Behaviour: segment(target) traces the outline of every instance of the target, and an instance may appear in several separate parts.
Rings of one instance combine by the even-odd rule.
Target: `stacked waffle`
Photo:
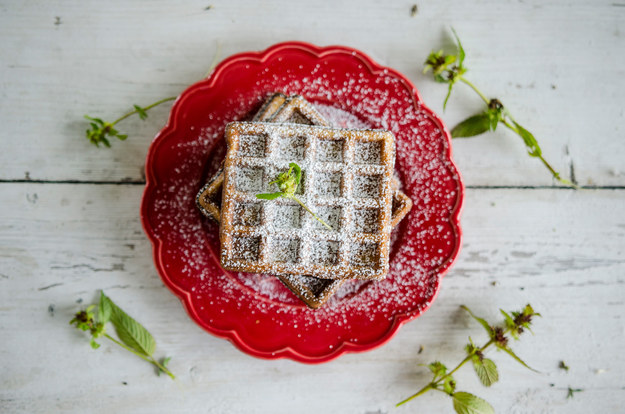
[[[250,122],[232,122],[226,128],[227,152],[223,168],[200,191],[196,200],[199,208],[204,214],[220,223],[221,261],[223,268],[228,270],[276,275],[286,286],[311,308],[317,308],[325,303],[347,279],[380,280],[388,274],[390,238],[391,231],[411,209],[412,201],[399,188],[399,181],[393,177],[395,155],[394,138],[390,132],[377,130],[335,129],[309,102],[299,96],[288,97],[280,93],[272,95]],[[293,198],[280,197],[273,200],[259,199],[256,195],[279,190],[273,180],[279,175],[286,172],[293,163],[301,167],[301,175]]]

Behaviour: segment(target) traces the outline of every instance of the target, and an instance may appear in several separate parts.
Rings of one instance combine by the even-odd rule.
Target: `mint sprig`
[[[462,391],[456,391],[457,383],[452,375],[470,360],[477,375],[484,386],[489,387],[499,380],[499,374],[495,362],[485,357],[484,353],[492,345],[512,356],[515,360],[531,370],[535,371],[516,355],[509,346],[509,335],[516,341],[525,330],[529,330],[533,317],[539,316],[528,303],[521,311],[508,313],[502,310],[500,311],[504,316],[503,324],[497,326],[489,324],[486,320],[473,314],[465,305],[460,307],[466,311],[482,326],[489,336],[489,340],[482,346],[477,347],[469,336],[469,342],[465,348],[466,356],[454,369],[450,370],[442,363],[438,361],[433,362],[427,365],[433,376],[431,382],[426,385],[413,395],[400,402],[397,406],[402,405],[431,390],[436,390],[447,394],[452,398],[454,410],[460,414],[494,414],[494,408],[486,401],[472,394]]]
[[[279,191],[272,193],[265,193],[257,194],[255,198],[267,200],[274,200],[280,197],[282,197],[295,200],[297,202],[309,213],[317,220],[327,228],[332,231],[334,229],[308,208],[302,201],[297,198],[295,194],[300,183],[302,174],[300,166],[292,161],[289,165],[289,170],[281,173],[274,180],[269,183],[270,185],[277,184]]]
[[[101,346],[95,339],[103,337],[129,351],[155,366],[159,375],[162,371],[175,380],[174,374],[166,366],[171,358],[165,358],[162,363],[156,360],[153,356],[156,346],[155,340],[146,328],[127,314],[101,291],[100,301],[98,306],[97,321],[93,311],[96,305],[91,305],[84,310],[76,313],[70,324],[83,331],[88,331],[91,335],[90,344],[95,350]],[[111,322],[120,340],[118,340],[111,336],[105,331],[107,322]]]
[[[148,116],[147,112],[151,109],[166,102],[176,99],[175,96],[162,99],[144,107],[137,105],[133,105],[134,109],[123,115],[119,118],[112,122],[107,122],[98,117],[83,116],[88,120],[91,128],[86,130],[86,138],[93,144],[98,147],[102,144],[106,147],[111,147],[110,138],[116,138],[123,141],[127,139],[128,135],[121,133],[115,129],[115,125],[132,115],[137,114],[141,120],[145,120]],[[207,78],[215,67],[221,54],[221,45],[218,41],[217,49],[206,75]]]
[[[147,111],[163,103],[176,99],[176,97],[168,97],[153,103],[145,107],[134,105],[134,109],[112,122],[108,122],[104,121],[100,118],[92,117],[85,115],[85,119],[89,120],[91,128],[86,130],[86,137],[91,143],[98,147],[102,144],[107,147],[111,147],[110,138],[116,138],[123,141],[127,139],[128,135],[120,133],[117,129],[114,128],[119,122],[135,114],[137,114],[141,120],[145,120],[148,116]]]
[[[497,98],[489,99],[471,82],[464,76],[468,69],[464,66],[465,52],[461,42],[455,30],[451,28],[457,43],[457,54],[446,54],[441,50],[431,52],[424,64],[423,74],[431,70],[435,81],[448,84],[448,91],[444,101],[443,109],[445,109],[454,85],[461,82],[467,85],[477,93],[486,105],[486,109],[482,112],[466,119],[453,128],[451,132],[452,138],[460,138],[473,137],[489,131],[495,131],[498,125],[502,124],[519,136],[525,144],[528,153],[531,157],[538,158],[556,180],[563,184],[575,188],[579,188],[576,184],[565,179],[547,162],[534,135],[518,123],[507,108]]]

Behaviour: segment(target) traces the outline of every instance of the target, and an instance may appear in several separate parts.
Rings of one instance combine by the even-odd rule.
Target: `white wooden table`
[[[0,413],[200,412],[452,413],[451,402],[441,394],[427,395],[400,409],[392,406],[428,381],[426,369],[417,365],[438,359],[450,365],[459,361],[468,336],[483,341],[480,328],[458,309],[464,303],[480,314],[498,320],[498,308],[515,309],[529,302],[544,316],[535,323],[535,332],[516,344],[517,353],[543,373],[533,374],[499,352],[491,355],[499,363],[501,381],[490,389],[482,388],[469,366],[457,375],[461,388],[486,398],[501,413],[621,413],[625,404],[625,305],[625,100],[625,4],[621,1],[418,1],[418,13],[411,17],[412,2],[351,1],[301,4],[275,1],[16,1],[2,0],[0,10]],[[147,121],[129,120],[120,127],[131,135],[127,142],[114,142],[112,149],[96,149],[84,139],[86,113],[113,120],[135,103],[144,105],[179,92],[203,76],[220,43],[223,57],[240,51],[258,50],[283,40],[302,40],[321,45],[344,44],[361,50],[412,78],[426,102],[451,126],[481,108],[481,102],[467,87],[457,87],[443,115],[445,88],[421,74],[422,63],[431,49],[451,44],[449,27],[453,25],[465,43],[470,80],[504,101],[540,141],[547,159],[566,177],[587,188],[577,191],[557,187],[539,162],[526,156],[521,139],[502,129],[479,138],[454,142],[454,155],[467,187],[463,217],[464,243],[458,262],[444,280],[438,300],[422,317],[404,326],[389,343],[371,352],[345,355],[330,363],[310,367],[289,360],[265,361],[243,354],[226,341],[207,334],[191,321],[176,298],[164,287],[151,261],[151,249],[139,222],[139,206],[144,184],[143,163],[150,140],[165,122],[169,105],[154,110]],[[148,364],[110,344],[91,351],[85,336],[67,325],[73,313],[94,299],[101,288],[152,331],[158,342],[158,355],[172,355],[171,368],[179,377],[178,384],[156,375]],[[585,390],[567,400],[568,386]],[[561,359],[571,367],[568,372],[557,368]]]

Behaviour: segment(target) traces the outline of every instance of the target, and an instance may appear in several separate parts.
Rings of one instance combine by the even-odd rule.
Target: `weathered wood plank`
[[[344,356],[326,365],[308,366],[288,361],[261,361],[241,353],[227,342],[205,333],[190,320],[175,297],[164,288],[152,265],[150,248],[137,218],[142,186],[133,185],[84,185],[0,184],[0,366],[0,412],[268,412],[393,412],[392,405],[428,381],[424,368],[416,365],[438,359],[450,364],[458,361],[469,334],[478,342],[484,339],[479,327],[457,308],[464,303],[487,318],[498,319],[497,308],[515,309],[530,301],[544,316],[536,322],[534,338],[530,334],[514,347],[520,356],[544,374],[531,373],[499,353],[490,354],[500,365],[501,382],[490,389],[481,388],[469,367],[457,376],[462,388],[488,399],[499,412],[522,413],[617,412],[624,403],[625,360],[622,356],[624,323],[622,313],[625,290],[625,244],[625,191],[511,190],[469,190],[463,215],[464,247],[458,262],[444,281],[439,298],[423,317],[404,326],[391,342],[372,352]],[[66,325],[73,312],[95,299],[96,290],[103,289],[152,331],[158,342],[158,356],[172,355],[171,368],[179,377],[178,384],[155,376],[150,366],[130,354],[106,343],[97,351],[91,350],[85,336]],[[402,411],[452,412],[450,402],[442,395],[430,395]],[[585,389],[572,400],[565,399],[568,385]],[[567,373],[556,367],[564,359],[572,369]]]
[[[120,127],[132,137],[108,151],[90,147],[83,136],[86,125],[82,117],[85,113],[113,120],[136,103],[143,105],[177,93],[203,76],[213,57],[218,41],[223,45],[222,57],[245,50],[257,50],[288,39],[305,40],[322,45],[343,44],[359,48],[383,63],[400,70],[415,82],[427,104],[441,114],[445,88],[420,73],[421,64],[431,49],[451,42],[447,28],[453,24],[466,43],[468,76],[489,95],[497,95],[540,141],[546,157],[567,179],[573,175],[583,185],[625,186],[625,173],[621,157],[625,149],[622,137],[624,84],[621,80],[625,57],[616,51],[625,49],[623,30],[625,8],[611,1],[585,2],[491,0],[475,3],[448,0],[419,5],[417,16],[410,17],[411,1],[392,4],[376,1],[303,4],[277,1],[253,2],[125,2],[114,0],[104,7],[97,1],[65,2],[54,1],[4,2],[0,7],[0,56],[0,121],[3,126],[0,137],[4,150],[0,154],[0,180],[22,179],[103,181],[142,180],[142,168],[149,141],[166,121],[168,106],[155,110],[146,122],[131,120]],[[468,185],[550,185],[553,181],[538,161],[526,157],[521,139],[503,130],[478,139],[455,142],[455,157]],[[481,108],[481,102],[465,87],[459,84],[443,117],[450,127]]]

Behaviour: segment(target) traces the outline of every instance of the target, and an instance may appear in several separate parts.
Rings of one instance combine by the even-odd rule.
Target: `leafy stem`
[[[501,326],[490,325],[486,320],[475,315],[466,307],[462,306],[475,320],[479,322],[489,335],[489,340],[479,348],[474,344],[470,337],[465,349],[467,355],[455,368],[448,370],[446,366],[440,362],[436,361],[427,366],[434,376],[431,381],[415,393],[396,405],[400,406],[432,390],[440,391],[450,396],[453,400],[454,409],[459,413],[468,413],[485,414],[494,413],[492,406],[482,399],[471,394],[461,391],[456,391],[457,384],[453,376],[458,370],[468,362],[472,362],[476,373],[483,385],[487,387],[498,381],[499,375],[495,363],[484,356],[485,351],[493,345],[507,354],[527,368],[533,370],[511,350],[508,344],[509,340],[508,335],[515,339],[519,339],[520,334],[530,329],[532,318],[541,314],[535,312],[530,305],[526,305],[521,311],[508,313],[501,310],[504,320]]]
[[[459,80],[466,84],[470,87],[481,97],[484,102],[488,105],[490,102],[486,96],[471,82],[461,75],[459,78]]]
[[[151,356],[146,356],[136,351],[130,347],[112,337],[104,332],[104,337],[110,340],[116,344],[129,351],[148,362],[152,364],[160,371],[165,373],[173,379],[175,380],[175,375],[164,366]]]
[[[425,386],[420,390],[411,396],[400,402],[395,405],[400,406],[423,394],[431,389],[442,391],[439,386],[445,379],[449,378],[465,364],[471,360],[472,355],[467,355],[455,368],[437,380],[433,381]],[[479,352],[484,352],[488,347],[494,343],[494,339],[490,339],[485,345],[478,349]]]
[[[90,127],[92,128],[86,130],[86,137],[91,143],[98,147],[102,144],[107,147],[111,146],[109,138],[116,138],[120,140],[125,140],[129,135],[120,133],[117,129],[114,128],[116,124],[137,113],[140,119],[144,120],[148,117],[147,112],[151,109],[166,102],[176,99],[176,96],[162,99],[144,107],[134,105],[134,110],[128,112],[112,122],[103,121],[101,118],[91,117],[85,114],[85,118],[90,121]]]
[[[116,125],[119,122],[135,114],[139,114],[139,117],[143,120],[147,118],[146,112],[155,107],[163,103],[177,99],[175,95],[171,97],[168,97],[155,102],[147,106],[142,108],[137,105],[134,105],[134,110],[127,113],[122,116],[116,120],[112,122],[112,125]]]
[[[99,348],[100,344],[96,342],[97,338],[103,337],[111,341],[155,366],[158,370],[159,376],[161,372],[166,373],[170,378],[175,379],[174,374],[165,366],[170,358],[165,358],[162,364],[152,356],[156,347],[156,342],[150,333],[138,322],[128,315],[109,298],[102,291],[98,308],[97,319],[93,311],[96,305],[91,305],[84,310],[76,313],[70,324],[83,331],[88,331],[91,335],[91,346],[95,349]],[[114,327],[119,338],[119,340],[109,335],[106,331],[106,323],[111,322]]]
[[[452,138],[463,138],[476,136],[489,131],[495,131],[500,122],[520,137],[524,141],[528,154],[532,157],[538,158],[556,180],[565,185],[574,188],[578,188],[577,184],[562,178],[559,174],[544,157],[541,149],[534,135],[515,121],[508,109],[497,98],[489,99],[470,81],[464,76],[468,69],[464,66],[465,52],[456,31],[452,29],[457,45],[457,54],[444,54],[442,50],[438,51],[432,51],[425,62],[423,72],[426,73],[431,70],[435,81],[448,84],[448,91],[444,101],[443,108],[445,109],[454,85],[458,82],[464,83],[480,96],[486,105],[486,109],[482,112],[472,116],[459,123],[451,132]]]
[[[301,167],[292,161],[289,165],[289,170],[281,173],[274,180],[269,183],[270,185],[275,184],[278,186],[279,191],[274,193],[263,193],[255,195],[258,199],[271,200],[281,197],[292,199],[298,203],[319,222],[331,231],[334,229],[308,208],[295,194],[301,181]]]
[[[327,228],[332,231],[334,229],[330,226],[313,212],[301,201],[295,196],[290,197],[297,202],[309,213],[317,220]]]
[[[114,128],[116,124],[137,113],[139,118],[144,120],[148,117],[147,113],[150,109],[169,101],[175,100],[176,96],[164,98],[144,107],[137,105],[133,105],[134,110],[128,112],[112,122],[103,121],[101,118],[91,117],[85,114],[85,118],[90,121],[90,129],[86,129],[86,138],[93,144],[98,147],[102,144],[107,147],[111,146],[109,138],[116,138],[120,140],[127,140],[128,134],[123,134]],[[218,41],[217,49],[206,75],[208,77],[216,66],[221,53],[221,45]]]

